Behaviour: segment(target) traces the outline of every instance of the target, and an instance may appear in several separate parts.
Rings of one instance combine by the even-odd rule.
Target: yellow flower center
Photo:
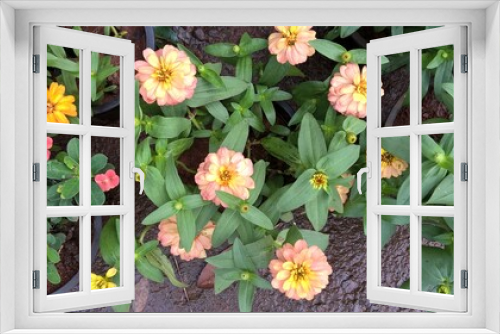
[[[47,102],[47,114],[53,113],[53,111],[55,107],[51,102]]]
[[[295,44],[297,40],[297,36],[299,34],[295,31],[292,32],[291,29],[284,32],[283,33],[283,37],[287,40],[287,44],[290,46],[296,45]]]
[[[298,283],[304,282],[308,284],[311,272],[311,271],[309,266],[305,264],[298,264],[290,262],[286,262],[288,263],[284,263],[290,267],[291,267],[289,280]]]
[[[233,178],[235,174],[226,167],[221,167],[219,171],[219,177],[220,181],[219,184],[223,186],[228,186]]]
[[[385,162],[387,164],[392,164],[392,163],[395,159],[395,158],[392,154],[388,152],[383,149],[382,148],[381,156],[382,162]]]
[[[366,79],[361,79],[359,84],[356,88],[357,92],[360,94],[364,95],[366,98],[367,92],[367,84]]]
[[[173,71],[170,65],[168,65],[162,64],[160,68],[155,71],[154,76],[159,82],[164,83],[168,85],[171,83],[172,79],[172,75]]]
[[[326,190],[326,189],[328,185],[328,176],[325,174],[321,172],[318,172],[314,174],[310,181],[310,182],[314,189],[320,189],[322,188]]]

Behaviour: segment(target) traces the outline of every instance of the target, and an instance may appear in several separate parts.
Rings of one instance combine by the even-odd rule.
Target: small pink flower
[[[49,160],[51,155],[50,149],[52,148],[53,144],[53,139],[50,137],[46,137],[47,143],[47,160]]]
[[[197,258],[206,258],[206,251],[212,247],[211,240],[215,226],[210,220],[195,238],[192,244],[191,250],[188,252],[184,249],[180,247],[180,237],[178,232],[176,215],[161,221],[159,227],[158,239],[163,246],[166,247],[171,246],[170,250],[171,254],[178,256],[183,260],[188,261]]]
[[[208,154],[203,163],[199,165],[197,173],[195,176],[195,181],[198,185],[202,199],[212,201],[217,205],[221,205],[227,208],[227,204],[221,201],[216,195],[217,190],[223,191],[245,200],[249,198],[249,190],[255,187],[254,181],[251,177],[253,174],[253,164],[251,160],[244,157],[242,153],[230,150],[225,147],[221,147],[217,152]]]
[[[316,294],[319,294],[328,284],[328,276],[333,272],[332,268],[327,261],[327,258],[321,249],[316,246],[308,247],[306,240],[298,240],[294,245],[286,244],[281,248],[276,251],[277,258],[270,261],[269,266],[273,279],[271,283],[274,288],[285,294],[288,298],[296,300],[303,299],[312,300]]]
[[[109,169],[103,174],[99,174],[95,176],[95,181],[104,193],[118,186],[120,181],[120,179],[118,175],[116,175],[115,171],[111,169]]]
[[[166,45],[163,49],[157,50],[156,52],[148,48],[143,51],[143,55],[146,61],[141,60],[135,61],[135,69],[137,73],[135,77],[140,83],[140,93],[145,102],[151,104],[156,101],[158,105],[162,106],[167,105],[171,106],[176,105],[192,97],[197,83],[196,72],[196,68],[185,53],[170,45]]]
[[[328,97],[331,105],[341,114],[350,115],[360,118],[365,118],[366,116],[367,88],[366,73],[366,66],[364,66],[361,72],[358,64],[352,63],[348,63],[348,64],[340,66],[340,72],[335,73],[330,83],[330,87]],[[382,96],[384,93],[383,89],[381,89]]]
[[[268,38],[268,48],[270,53],[277,56],[277,62],[284,64],[288,61],[291,65],[295,65],[306,62],[307,58],[311,56],[315,53],[315,49],[308,42],[315,39],[316,31],[311,30],[312,26],[276,26],[275,29],[279,32],[272,33]]]

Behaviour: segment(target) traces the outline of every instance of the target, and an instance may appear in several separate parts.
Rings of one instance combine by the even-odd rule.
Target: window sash
[[[466,74],[461,73],[461,54],[467,54],[465,39],[466,35],[466,27],[452,26],[385,38],[371,41],[367,47],[368,75],[368,108],[370,116],[367,121],[367,160],[372,165],[372,176],[367,183],[367,297],[371,302],[433,311],[439,310],[466,312],[467,308],[467,289],[460,289],[460,272],[467,269],[467,183],[460,180],[460,164],[467,161],[466,143],[467,139],[467,105]],[[437,216],[454,217],[454,296],[420,291],[421,279],[421,226],[419,216]],[[421,67],[420,50],[445,45],[454,45],[454,121],[449,123],[419,124],[421,117],[420,89],[421,85]],[[421,186],[421,157],[420,136],[424,134],[439,134],[442,133],[454,133],[454,207],[437,206],[433,207],[419,205]],[[410,126],[382,128],[380,123],[381,117],[381,85],[380,56],[410,51]],[[410,290],[384,287],[380,286],[381,264],[381,235],[380,220],[382,215],[410,215],[410,255]],[[380,159],[381,137],[410,136],[410,206],[380,205],[381,183]]]
[[[62,28],[40,26],[34,28],[34,54],[40,54],[40,72],[33,75],[34,109],[34,162],[40,162],[40,181],[33,184],[34,221],[34,261],[33,270],[39,270],[40,289],[33,289],[34,312],[70,311],[130,302],[135,297],[134,284],[134,247],[134,211],[134,180],[129,175],[129,162],[133,166],[135,150],[134,116],[134,80],[133,76],[134,52],[134,45],[129,41]],[[80,50],[80,125],[47,123],[43,108],[46,100],[47,74],[47,45],[57,45]],[[69,217],[80,217],[79,222],[80,237],[79,246],[79,279],[80,291],[54,295],[47,295],[47,245],[46,241],[47,227],[45,222],[47,217]],[[45,138],[48,133],[79,135],[80,142],[80,206],[47,207],[47,175]],[[120,119],[122,123],[121,127],[111,128],[91,125],[90,87],[91,67],[91,51],[119,56],[121,85],[120,101],[121,111]],[[90,291],[91,255],[91,219],[92,215],[120,215],[120,263],[120,287],[97,291]],[[91,169],[90,161],[92,136],[121,138],[120,159],[120,183],[121,199],[119,206],[91,206],[91,193],[90,189]]]

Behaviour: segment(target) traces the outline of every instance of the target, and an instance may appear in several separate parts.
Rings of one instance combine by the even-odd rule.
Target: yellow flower
[[[110,268],[106,273],[104,277],[100,275],[97,275],[93,273],[91,273],[91,289],[94,290],[110,288],[112,288],[117,287],[115,283],[111,281],[112,277],[114,277],[117,273],[117,269],[115,268]]]
[[[75,100],[74,96],[70,95],[65,96],[65,86],[57,83],[53,82],[47,90],[47,122],[62,123],[70,124],[70,123],[66,116],[75,117],[77,116],[77,110],[74,104]]]
[[[408,167],[408,163],[402,159],[394,156],[382,148],[381,151],[381,177],[384,178],[399,177]]]
[[[312,177],[310,180],[310,182],[314,189],[322,189],[326,190],[328,185],[328,176],[325,174],[321,172],[316,172]]]

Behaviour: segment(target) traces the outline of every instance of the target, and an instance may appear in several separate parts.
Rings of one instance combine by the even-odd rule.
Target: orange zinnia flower
[[[74,104],[75,100],[74,96],[70,95],[65,96],[65,85],[60,85],[56,82],[52,82],[50,86],[47,90],[47,122],[62,123],[70,124],[70,122],[66,116],[75,117],[77,116],[77,110]]]

